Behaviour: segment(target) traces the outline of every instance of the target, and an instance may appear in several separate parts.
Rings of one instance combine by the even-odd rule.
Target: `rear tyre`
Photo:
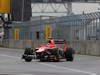
[[[74,60],[74,56],[73,53],[74,55],[74,50],[71,48],[69,48],[65,53],[66,62],[67,61],[73,61]]]

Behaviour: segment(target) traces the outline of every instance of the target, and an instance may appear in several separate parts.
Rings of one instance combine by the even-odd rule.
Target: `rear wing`
[[[67,42],[64,40],[54,40],[55,42],[55,44],[65,44]]]

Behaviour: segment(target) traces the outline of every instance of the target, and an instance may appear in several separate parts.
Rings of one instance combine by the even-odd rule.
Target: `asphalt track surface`
[[[100,57],[92,56],[79,55],[75,55],[75,58],[73,62],[66,62],[66,60],[62,60],[59,62],[41,62],[38,60],[34,60],[31,62],[25,62],[25,61],[21,59],[21,55],[23,54],[24,50],[18,49],[12,49],[4,48],[0,48],[0,75],[100,75]]]

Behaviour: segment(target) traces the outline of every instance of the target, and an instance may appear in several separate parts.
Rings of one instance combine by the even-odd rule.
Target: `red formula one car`
[[[75,52],[72,48],[69,48],[65,40],[49,40],[47,45],[38,47],[34,49],[32,48],[26,48],[23,55],[22,54],[22,59],[23,59],[27,62],[31,62],[33,58],[34,59],[39,59],[41,61],[56,61],[57,62],[61,60],[59,59],[66,59],[66,61],[73,61]]]

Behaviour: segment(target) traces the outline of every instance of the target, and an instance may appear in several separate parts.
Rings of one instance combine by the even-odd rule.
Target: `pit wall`
[[[67,41],[67,42],[70,48],[71,46],[76,52],[77,53],[87,55],[95,55],[99,56],[100,54],[100,40],[86,40],[82,41],[74,40],[69,40],[71,41]],[[24,49],[28,47],[29,48],[33,48],[43,45],[47,44],[46,43],[46,41],[44,40],[4,40],[0,42],[0,46],[2,47],[11,48],[15,48]]]

